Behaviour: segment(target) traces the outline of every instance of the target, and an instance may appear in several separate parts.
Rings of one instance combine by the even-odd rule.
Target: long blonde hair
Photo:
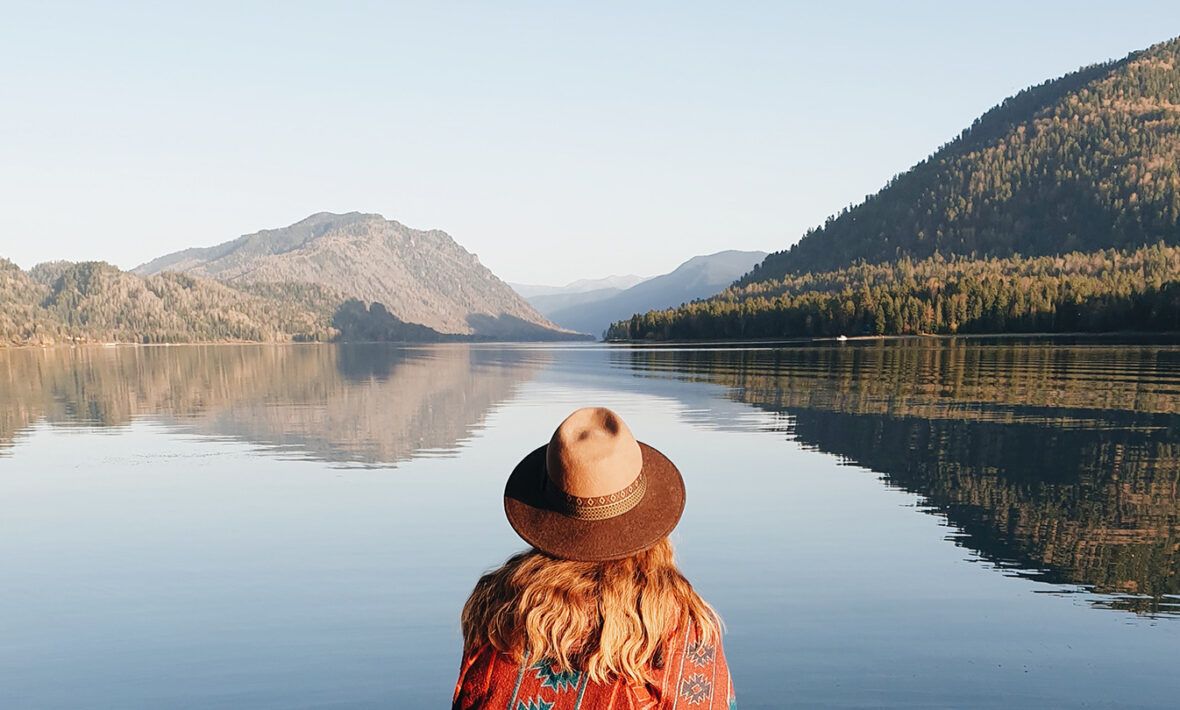
[[[586,562],[557,559],[535,549],[514,555],[503,566],[481,577],[464,607],[461,621],[467,652],[486,643],[528,665],[546,658],[561,670],[585,671],[591,680],[604,683],[618,676],[640,686],[651,678],[652,669],[662,666],[665,647],[677,632],[684,633],[691,627],[697,638],[711,644],[720,635],[719,618],[676,567],[671,542],[666,537],[650,549],[616,561]]]

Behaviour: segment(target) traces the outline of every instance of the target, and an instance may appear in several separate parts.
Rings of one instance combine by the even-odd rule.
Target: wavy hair
[[[502,567],[482,576],[462,610],[462,625],[466,652],[486,643],[530,666],[545,657],[563,670],[580,670],[599,683],[619,676],[639,686],[650,680],[652,669],[662,667],[664,648],[674,635],[692,628],[698,638],[711,644],[720,634],[720,619],[676,567],[671,543],[666,537],[650,549],[619,560],[592,562],[561,560],[534,549],[512,556]]]

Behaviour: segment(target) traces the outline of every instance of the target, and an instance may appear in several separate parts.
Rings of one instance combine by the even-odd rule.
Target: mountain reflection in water
[[[956,531],[952,539],[1013,574],[1084,586],[1105,595],[1099,605],[1156,615],[1180,615],[1180,500],[1180,351],[1170,347],[1097,345],[1074,346],[951,341],[892,342],[842,347],[726,350],[635,350],[616,353],[615,359],[647,375],[658,374],[724,385],[730,398],[782,416],[777,428],[808,446],[883,474],[885,483],[923,496],[929,511],[944,516]]]
[[[41,420],[57,426],[121,427],[138,417],[148,417],[204,435],[231,437],[296,456],[333,462],[386,466],[424,455],[451,452],[480,428],[490,409],[505,401],[545,363],[545,354],[518,348],[439,346],[423,349],[378,344],[338,346],[209,346],[29,349],[0,350],[0,453],[23,432]]]

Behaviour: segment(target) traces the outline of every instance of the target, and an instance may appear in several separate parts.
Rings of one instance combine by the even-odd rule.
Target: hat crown
[[[623,420],[609,408],[591,407],[577,410],[567,417],[554,432],[546,453],[546,473],[553,484],[566,495],[581,498],[607,496],[623,491],[636,482],[643,469],[643,457],[640,446]]]

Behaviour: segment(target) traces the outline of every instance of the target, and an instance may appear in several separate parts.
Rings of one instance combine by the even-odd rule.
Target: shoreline
[[[144,343],[117,341],[94,341],[39,343],[18,343],[0,342],[0,351],[11,350],[83,348],[93,349],[179,347],[190,346],[215,346],[236,345],[247,346],[270,345],[384,345],[410,346],[471,344],[518,344],[522,345],[597,344],[603,341],[592,341],[588,338],[576,338],[533,340],[500,340],[480,338],[450,339],[406,341],[354,340],[340,341],[284,340],[253,341],[237,340],[168,342],[164,343]]]
[[[1180,342],[1180,331],[1110,331],[1098,332],[1072,331],[1068,332],[926,334],[838,336],[834,337],[798,338],[716,339],[655,341],[651,340],[603,340],[603,344],[612,346],[683,347],[698,345],[706,347],[727,346],[770,346],[775,345],[792,346],[822,344],[846,344],[880,342],[972,340],[995,339],[1013,340],[1056,339],[1136,339],[1140,340],[1156,338],[1164,340]]]
[[[0,343],[0,351],[8,350],[81,348],[92,349],[181,347],[185,346],[334,345],[385,345],[414,346],[448,344],[555,345],[563,344],[600,345],[612,347],[681,348],[754,347],[858,344],[880,342],[928,342],[958,340],[1112,340],[1125,339],[1139,341],[1160,340],[1161,344],[1180,343],[1180,331],[1125,331],[1091,332],[1067,332],[874,335],[847,336],[843,337],[674,340],[663,341],[645,340],[599,340],[577,339],[529,340],[485,340],[481,339],[429,341],[310,341],[292,340],[250,341],[236,340],[145,343],[114,341],[93,341],[46,343]]]

